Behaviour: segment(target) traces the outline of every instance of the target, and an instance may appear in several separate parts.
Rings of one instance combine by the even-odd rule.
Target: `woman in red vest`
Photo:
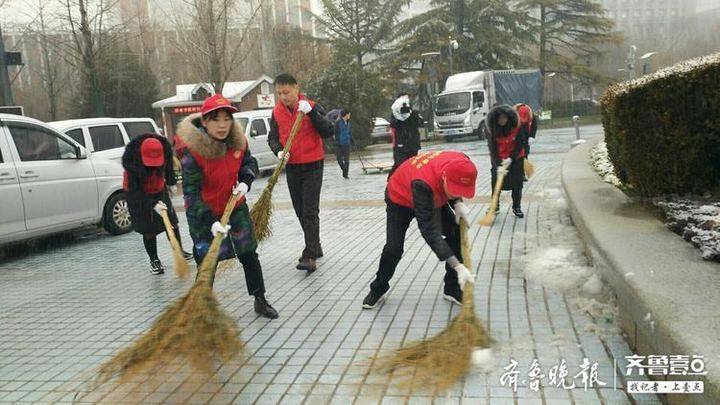
[[[168,187],[177,184],[172,164],[172,149],[168,141],[162,136],[148,133],[137,137],[130,141],[126,147],[122,159],[122,164],[124,168],[124,178],[123,185],[127,195],[128,207],[134,231],[143,235],[143,243],[151,263],[151,273],[155,275],[163,274],[165,269],[159,258],[157,250],[157,235],[166,231],[163,221],[159,214],[160,210],[166,210],[173,227],[177,240],[181,241],[178,225],[178,219],[171,203]],[[184,252],[185,257],[188,261],[194,256],[190,253]]]
[[[175,147],[182,164],[184,201],[190,233],[193,240],[196,261],[199,265],[207,253],[215,235],[222,234],[224,238],[220,249],[219,260],[225,260],[237,257],[243,267],[248,293],[254,297],[254,309],[259,315],[272,319],[278,318],[278,313],[265,299],[265,289],[262,271],[257,252],[257,244],[245,197],[258,172],[257,160],[250,153],[245,136],[231,114],[238,111],[228,99],[217,93],[203,102],[200,114],[193,114],[184,119],[178,127]],[[232,212],[228,225],[224,226],[218,222],[232,194],[243,195]]]
[[[375,307],[383,300],[389,288],[389,283],[403,254],[405,235],[411,221],[415,217],[422,236],[440,260],[445,262],[444,299],[462,305],[462,290],[466,282],[474,282],[473,276],[462,263],[459,222],[462,217],[468,222],[469,209],[460,199],[474,197],[477,171],[472,161],[464,153],[453,151],[438,151],[423,153],[407,160],[399,166],[389,179],[386,190],[386,243],[383,249],[376,277],[370,287],[370,291],[363,301],[363,308],[370,309]]]
[[[319,205],[324,166],[324,148],[323,139],[334,138],[334,125],[325,116],[325,112],[323,108],[299,92],[300,88],[295,78],[288,74],[280,74],[274,81],[275,89],[280,99],[273,109],[268,137],[268,143],[271,150],[281,159],[284,147],[290,134],[291,128],[299,112],[305,113],[300,129],[293,141],[287,157],[286,176],[291,199],[296,215],[300,222],[304,235],[305,247],[295,268],[309,272],[316,271],[316,259],[323,256],[320,240]]]
[[[488,142],[492,167],[491,172],[492,189],[494,189],[499,169],[507,172],[501,190],[512,190],[512,208],[514,215],[520,218],[524,217],[521,207],[522,192],[524,177],[524,159],[526,155],[526,149],[528,133],[520,124],[518,113],[511,107],[507,105],[500,105],[492,109],[488,114],[487,123],[489,135]]]

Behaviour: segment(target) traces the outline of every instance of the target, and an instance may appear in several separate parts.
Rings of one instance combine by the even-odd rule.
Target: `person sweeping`
[[[528,132],[524,127],[520,125],[518,113],[511,107],[507,105],[502,105],[492,108],[488,115],[487,124],[489,135],[488,141],[491,163],[491,190],[495,189],[498,174],[498,170],[507,170],[502,186],[502,190],[511,190],[512,196],[512,210],[514,215],[519,218],[523,218],[524,214],[521,208],[522,193],[524,178],[524,160],[527,155],[526,148]],[[499,212],[499,203],[494,209]]]
[[[175,238],[181,243],[177,216],[172,206],[168,190],[168,186],[175,186],[176,179],[172,163],[172,148],[168,141],[160,135],[148,133],[138,136],[128,143],[122,157],[122,163],[124,170],[123,186],[127,196],[128,206],[132,224],[134,230],[143,236],[143,243],[150,260],[150,272],[154,275],[159,275],[165,273],[165,268],[159,258],[157,248],[157,235],[167,231],[159,212],[165,210],[172,226]],[[185,259],[190,261],[193,257],[192,253],[181,251]]]
[[[403,162],[390,177],[386,189],[386,243],[383,249],[377,273],[363,302],[363,309],[373,309],[383,300],[389,288],[389,283],[402,256],[406,232],[412,219],[416,218],[422,236],[440,260],[445,262],[444,299],[462,306],[462,290],[467,282],[474,283],[474,278],[468,269],[462,263],[461,243],[459,223],[462,218],[468,223],[469,208],[463,203],[462,198],[472,198],[475,194],[477,170],[472,161],[463,153],[454,151],[437,151],[424,153]]]
[[[238,111],[227,98],[217,94],[205,100],[199,114],[190,115],[179,124],[177,132],[176,151],[181,162],[183,178],[183,188],[187,220],[194,246],[195,261],[200,264],[207,253],[214,236],[221,233],[224,237],[219,253],[218,261],[237,258],[243,266],[248,293],[254,297],[254,311],[263,317],[274,319],[278,317],[277,311],[267,302],[261,265],[257,253],[257,244],[245,197],[258,173],[257,161],[248,148],[247,141],[241,129],[231,115]],[[241,196],[232,212],[228,225],[224,226],[218,221],[231,195]]]
[[[300,113],[304,114],[300,128],[290,147],[287,158],[286,175],[290,196],[295,213],[300,222],[304,235],[305,247],[299,259],[296,268],[311,273],[317,270],[316,260],[323,256],[320,238],[319,204],[324,170],[324,148],[323,139],[331,139],[334,135],[334,125],[325,118],[326,113],[322,107],[302,94],[297,80],[291,75],[285,73],[277,76],[274,82],[279,101],[273,109],[268,137],[268,143],[271,150],[282,160],[284,154],[283,149],[288,141],[294,121]]]

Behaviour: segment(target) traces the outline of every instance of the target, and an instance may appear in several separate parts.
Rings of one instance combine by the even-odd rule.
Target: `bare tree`
[[[250,38],[252,33],[261,31],[255,20],[266,0],[260,0],[256,4],[242,0],[183,0],[178,7],[173,8],[168,14],[173,21],[177,31],[175,44],[191,65],[190,70],[198,81],[211,83],[216,93],[221,93],[224,85],[243,63],[250,53]]]
[[[69,43],[60,42],[56,44],[61,48],[65,48],[66,61],[76,68],[82,73],[86,87],[85,95],[88,105],[87,112],[99,116],[105,115],[105,111],[99,79],[105,49],[117,39],[113,32],[118,24],[113,25],[111,12],[116,8],[117,0],[59,0],[64,10],[63,18],[70,35]]]

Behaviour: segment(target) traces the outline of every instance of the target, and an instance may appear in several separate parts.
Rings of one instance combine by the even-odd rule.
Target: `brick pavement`
[[[184,369],[158,376],[160,383],[138,382],[120,387],[105,385],[92,392],[85,391],[94,368],[142,333],[173,299],[182,295],[191,284],[174,278],[170,271],[163,276],[150,275],[140,236],[133,234],[114,237],[93,231],[20,256],[12,256],[0,262],[0,394],[0,403],[33,402],[62,402],[229,403],[357,403],[430,403],[429,393],[400,390],[386,377],[369,373],[373,356],[441,331],[458,311],[442,298],[442,266],[424,242],[414,224],[408,231],[405,254],[398,268],[386,303],[376,310],[363,311],[360,305],[375,271],[384,240],[384,206],[382,199],[385,175],[362,175],[357,159],[351,162],[351,180],[343,180],[334,161],[326,162],[321,223],[324,258],[319,261],[319,270],[310,276],[293,269],[302,247],[302,234],[288,203],[289,197],[283,178],[275,190],[274,236],[259,248],[270,302],[279,310],[280,319],[271,321],[256,317],[239,268],[220,275],[215,285],[220,302],[238,324],[248,348],[245,357],[219,366],[216,383],[204,382]],[[474,268],[477,272],[475,298],[478,315],[494,339],[496,364],[489,375],[475,371],[437,403],[541,404],[660,403],[652,396],[628,397],[622,389],[623,382],[612,361],[632,353],[611,320],[599,316],[588,304],[599,305],[612,313],[612,305],[573,291],[562,292],[525,280],[523,257],[557,245],[574,250],[582,262],[581,249],[560,194],[559,175],[560,161],[574,135],[571,130],[542,131],[531,155],[538,174],[527,184],[523,208],[528,216],[520,221],[509,212],[509,196],[503,196],[503,208],[492,228],[471,228]],[[573,376],[585,356],[599,365],[599,376],[607,385],[601,388],[564,390],[544,384],[537,393],[528,387],[526,372],[533,359],[538,359],[544,373],[563,358]],[[470,205],[473,218],[484,216],[490,184],[485,142],[464,142],[431,147],[464,150],[480,167],[478,197]],[[521,379],[516,392],[500,383],[500,376],[512,358],[518,362]],[[160,256],[167,265],[172,262],[168,243],[160,242]],[[265,178],[255,184],[250,201],[262,190]],[[372,159],[387,160],[390,154],[384,151],[370,155]],[[189,243],[183,214],[179,214],[185,243]],[[596,127],[583,129],[588,134],[601,130]]]

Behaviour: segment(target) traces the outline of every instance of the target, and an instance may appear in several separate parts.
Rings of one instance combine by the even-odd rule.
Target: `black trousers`
[[[389,288],[389,282],[393,275],[404,251],[404,241],[408,227],[415,215],[413,210],[396,204],[386,198],[386,243],[383,249],[375,279],[371,284],[371,289],[380,293],[385,293]],[[439,209],[434,219],[441,222],[441,228],[446,241],[457,258],[462,261],[459,226],[455,222],[455,217],[449,206],[445,205]],[[446,262],[444,281],[446,291],[459,289],[457,274]]]
[[[393,151],[393,159],[394,163],[388,175],[389,178],[399,166],[407,160],[417,155],[419,151],[402,151],[395,149]]]
[[[289,191],[296,216],[299,220],[304,233],[305,247],[302,254],[302,258],[310,258],[315,259],[322,255],[320,239],[319,203],[323,177],[324,161],[320,161],[303,164],[288,164],[286,167],[286,173]]]
[[[350,145],[336,145],[336,151],[337,161],[342,171],[343,177],[348,177],[349,167]]]
[[[525,158],[521,158],[514,161],[510,166],[504,180],[502,190],[511,190],[512,200],[512,208],[521,208],[522,195],[524,179],[524,162]],[[497,167],[493,167],[491,170],[491,189],[494,190],[497,177]]]
[[[261,266],[257,252],[253,251],[242,255],[238,255],[237,257],[243,268],[245,277],[247,290],[249,295],[261,295],[265,293],[264,279]],[[199,269],[202,259],[195,255],[195,261]],[[199,271],[196,275],[196,280],[199,273]]]

